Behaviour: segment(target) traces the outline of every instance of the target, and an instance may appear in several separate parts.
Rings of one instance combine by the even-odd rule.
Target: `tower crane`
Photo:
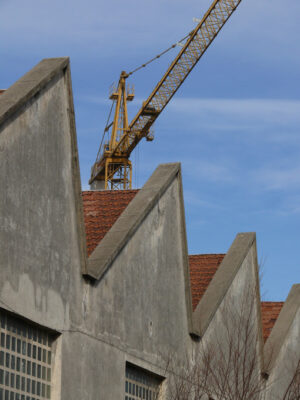
[[[153,140],[150,128],[213,41],[232,14],[240,4],[241,0],[214,0],[207,12],[201,20],[196,20],[199,24],[181,41],[177,43],[181,49],[163,76],[131,122],[128,124],[127,102],[133,100],[134,96],[133,90],[126,84],[126,80],[134,71],[129,74],[122,70],[117,88],[112,88],[110,98],[113,102],[110,115],[114,107],[114,117],[112,122],[107,124],[104,131],[104,135],[111,130],[109,142],[105,143],[103,138],[97,156],[96,161],[93,165],[89,182],[92,188],[107,189],[132,189],[132,165],[129,159],[132,152],[143,137],[148,141]]]

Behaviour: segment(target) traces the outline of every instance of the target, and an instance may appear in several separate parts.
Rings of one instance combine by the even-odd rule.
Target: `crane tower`
[[[132,189],[132,165],[129,159],[132,152],[143,137],[150,141],[154,139],[149,129],[174,95],[230,17],[242,0],[214,0],[209,9],[201,20],[197,20],[198,24],[179,44],[181,49],[163,76],[131,122],[128,124],[127,102],[133,100],[135,94],[126,83],[126,79],[133,73],[128,74],[122,70],[119,80],[118,86],[111,91],[110,98],[113,102],[111,112],[114,106],[114,117],[112,122],[105,127],[104,134],[111,129],[109,143],[102,140],[96,160],[92,168],[89,184],[94,188],[115,190],[120,189]]]

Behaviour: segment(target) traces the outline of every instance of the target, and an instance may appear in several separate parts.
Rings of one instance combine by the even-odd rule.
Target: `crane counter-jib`
[[[105,165],[103,168],[108,168],[108,163],[104,161],[109,157],[114,163],[113,158],[121,156],[128,159],[131,153],[143,137],[148,137],[150,129],[154,122],[172,98],[192,70],[203,55],[242,0],[214,0],[209,9],[197,26],[189,35],[184,45],[150,95],[129,125],[123,121],[127,121],[127,117],[125,79],[129,76],[123,72],[123,82],[120,78],[119,87],[119,103],[122,107],[123,118],[120,118],[120,110],[116,109],[117,119],[115,116],[113,132],[120,132],[119,137],[110,148],[110,152],[105,155],[104,153],[96,163],[99,167],[93,169],[90,183],[97,179],[102,180],[104,175],[107,177],[107,173],[100,176],[99,168],[100,164]],[[129,182],[129,186],[123,185],[123,188],[131,188],[131,181]],[[105,182],[105,188],[109,187],[107,179]],[[120,173],[120,168],[116,169],[116,173]]]

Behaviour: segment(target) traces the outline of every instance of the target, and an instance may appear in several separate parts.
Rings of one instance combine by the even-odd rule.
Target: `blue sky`
[[[300,4],[298,0],[243,0],[240,6],[155,124],[155,139],[152,143],[142,142],[131,157],[134,164],[134,185],[140,187],[159,163],[180,161],[182,165],[189,253],[226,253],[237,232],[257,231],[258,258],[263,267],[263,298],[269,300],[284,300],[292,284],[300,282],[298,249],[300,241],[300,93],[300,55],[299,48],[300,26],[299,22]],[[0,0],[1,25],[0,68],[0,87],[5,89],[43,58],[49,57],[70,56],[71,64],[82,182],[83,189],[87,189],[90,168],[95,159],[110,104],[108,97],[109,86],[118,79],[121,70],[130,71],[184,36],[194,27],[193,17],[200,18],[210,5],[210,0],[133,0],[87,1],[71,0]],[[129,81],[135,85],[136,100],[130,108],[130,117],[134,115],[179,49],[175,49],[169,55],[134,75]]]

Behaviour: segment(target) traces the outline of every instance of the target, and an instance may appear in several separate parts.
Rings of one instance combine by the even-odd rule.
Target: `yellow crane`
[[[126,84],[126,80],[134,71],[129,74],[122,70],[117,87],[112,89],[110,97],[113,101],[111,112],[114,106],[114,117],[112,122],[105,127],[104,135],[111,129],[109,143],[101,142],[96,161],[92,168],[91,177],[89,182],[94,188],[115,190],[120,189],[132,189],[132,165],[129,159],[131,153],[144,136],[148,141],[153,140],[150,128],[207,49],[240,3],[242,0],[214,0],[208,11],[198,23],[194,30],[178,43],[182,48],[152,92],[133,119],[130,124],[128,123],[127,102],[133,100],[134,96],[133,90]]]

